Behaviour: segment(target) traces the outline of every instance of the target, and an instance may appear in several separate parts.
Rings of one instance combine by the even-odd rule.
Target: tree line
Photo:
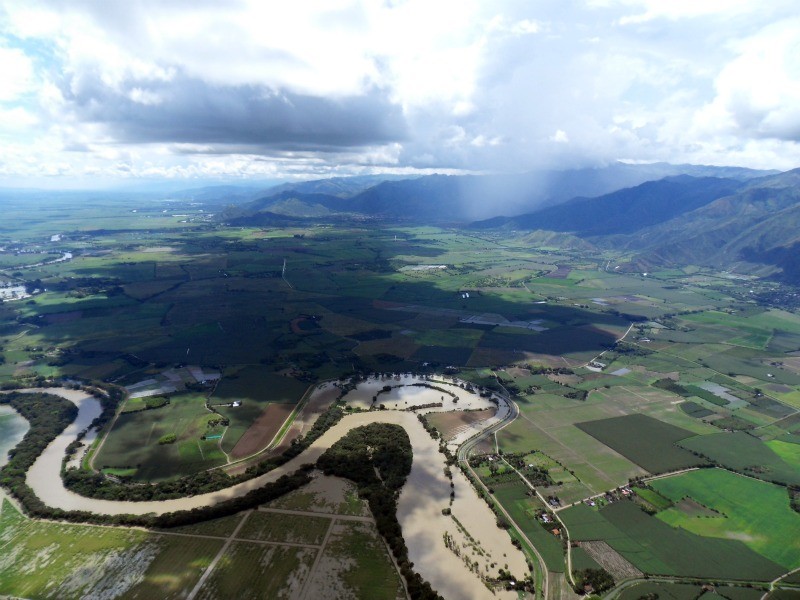
[[[354,429],[335,443],[318,459],[317,466],[327,474],[349,479],[356,484],[360,496],[366,499],[376,521],[377,529],[389,546],[405,580],[410,597],[414,600],[440,600],[441,596],[413,569],[413,563],[409,561],[408,552],[397,516],[397,502],[400,492],[411,469],[413,453],[410,441],[404,429],[396,424],[374,423]]]

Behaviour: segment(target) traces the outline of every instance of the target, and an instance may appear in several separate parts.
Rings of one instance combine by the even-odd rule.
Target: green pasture
[[[631,501],[622,500],[607,505],[600,509],[593,509],[581,504],[561,511],[560,515],[569,529],[571,538],[577,541],[588,540],[603,540],[639,569],[648,574],[738,580],[770,581],[785,569],[757,553],[738,540],[703,537],[679,528],[674,528],[653,516],[647,514]]]
[[[770,442],[766,443],[755,437],[743,432],[726,433],[728,432],[693,437],[679,441],[682,447],[706,456],[711,460],[727,468],[755,478],[791,485],[800,485],[800,463],[793,448],[786,448],[780,443]]]
[[[758,481],[719,469],[704,469],[654,481],[650,485],[662,495],[675,502],[688,497],[708,508],[718,512],[720,516],[706,517],[697,517],[686,513],[677,505],[657,513],[658,518],[668,524],[703,536],[727,539],[739,539],[748,547],[789,570],[800,566],[800,546],[797,539],[797,533],[800,529],[800,515],[791,509],[785,488]]]
[[[206,409],[204,396],[193,393],[173,395],[169,404],[156,409],[120,414],[94,461],[96,468],[136,468],[135,480],[156,481],[184,475],[227,463],[225,457],[219,448],[218,440],[200,440],[202,436],[213,432],[221,433],[222,429],[217,426],[214,431],[206,425],[214,415]],[[176,443],[160,445],[157,440],[170,433],[177,435]]]
[[[625,416],[579,423],[576,426],[596,439],[652,473],[661,473],[698,465],[706,462],[676,445],[677,442],[691,436],[691,432],[642,414],[633,414]]]

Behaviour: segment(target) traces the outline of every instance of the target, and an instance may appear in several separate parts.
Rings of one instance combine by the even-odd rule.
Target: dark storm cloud
[[[84,75],[80,78],[63,82],[62,93],[81,121],[105,124],[115,141],[129,143],[160,143],[239,146],[269,150],[281,149],[285,150],[300,149],[326,151],[382,144],[403,140],[406,136],[406,124],[400,107],[390,101],[382,90],[373,89],[356,96],[326,98],[270,89],[258,86],[219,86],[179,75],[166,81],[129,81],[119,88],[108,87],[98,78]]]

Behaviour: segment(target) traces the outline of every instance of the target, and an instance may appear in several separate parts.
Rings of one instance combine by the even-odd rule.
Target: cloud
[[[21,50],[17,48],[0,47],[0,102],[7,102],[16,100],[21,96],[32,91],[34,82],[34,71],[31,59]]]
[[[800,18],[793,18],[770,25],[738,45],[739,55],[721,70],[715,81],[716,96],[698,115],[699,126],[707,129],[740,134],[756,138],[772,138],[780,140],[800,141]]]
[[[800,164],[797,142],[800,123],[798,22],[794,0],[706,0],[590,0],[548,3],[505,0],[489,3],[476,0],[311,0],[301,3],[142,0],[126,2],[32,0],[0,6],[0,172],[34,176],[38,165],[44,173],[103,176],[240,177],[406,170],[507,171],[599,165],[618,160],[658,160],[788,168]]]
[[[250,146],[255,154],[261,149],[282,149],[303,148],[323,151],[343,147],[365,146],[399,141],[406,136],[402,110],[377,89],[353,97],[331,98],[306,95],[249,85],[219,87],[194,78],[175,75],[167,81],[157,79],[118,82],[115,86],[107,85],[100,76],[92,77],[85,73],[80,77],[66,78],[61,84],[62,97],[80,121],[106,125],[115,141],[125,143],[162,143]]]

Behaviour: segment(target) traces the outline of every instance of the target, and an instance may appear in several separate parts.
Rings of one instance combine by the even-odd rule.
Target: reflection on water
[[[29,427],[28,422],[9,406],[0,406],[0,467],[4,466],[8,461],[8,451],[15,447],[23,438]]]
[[[52,442],[28,472],[27,481],[38,497],[48,505],[68,510],[83,510],[108,514],[130,514],[162,513],[215,504],[244,494],[297,469],[302,464],[316,462],[320,455],[352,428],[376,422],[393,423],[402,426],[408,433],[414,453],[412,469],[398,501],[398,516],[415,569],[446,597],[457,599],[492,599],[517,597],[512,593],[491,594],[471,568],[494,575],[498,564],[508,566],[517,577],[526,571],[523,555],[512,546],[509,536],[494,525],[494,515],[459,471],[454,469],[453,488],[445,473],[445,457],[439,450],[438,442],[432,439],[412,412],[384,411],[363,412],[346,416],[302,453],[282,466],[264,475],[220,491],[181,499],[149,502],[123,502],[85,498],[65,489],[60,476],[61,461],[66,448],[81,430],[85,429],[100,412],[99,402],[84,392],[56,388],[46,391],[68,398],[80,408],[77,420]],[[481,549],[481,563],[468,568],[463,559],[443,544],[444,535],[467,542],[453,518],[443,514],[442,509],[450,507]],[[439,398],[440,392],[426,388],[407,388],[415,398],[421,393],[426,402]],[[450,504],[450,491],[455,490],[455,504]]]
[[[394,410],[403,410],[414,407],[442,403],[441,407],[427,409],[423,412],[462,410],[478,410],[496,406],[487,398],[483,398],[477,393],[462,388],[463,382],[453,378],[444,378],[440,376],[429,378],[420,375],[404,374],[399,376],[371,377],[360,383],[357,388],[349,392],[344,398],[348,405],[363,409],[380,406]],[[388,386],[390,391],[383,391]],[[427,386],[435,386],[438,390]]]

